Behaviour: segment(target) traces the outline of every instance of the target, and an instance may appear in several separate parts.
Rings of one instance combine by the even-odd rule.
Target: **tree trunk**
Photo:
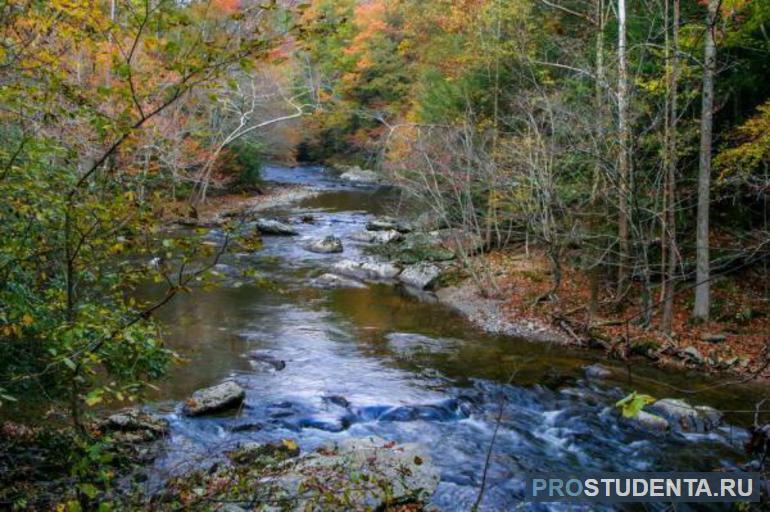
[[[618,0],[618,125],[620,151],[619,151],[618,174],[619,206],[618,223],[619,253],[618,264],[618,293],[621,294],[626,283],[629,271],[629,210],[628,197],[630,188],[628,107],[628,83],[626,49],[626,9],[625,0]]]
[[[719,0],[709,0],[705,39],[700,146],[696,240],[696,276],[695,299],[693,311],[693,317],[698,320],[708,321],[710,310],[710,289],[709,232],[710,183],[711,167],[714,90],[714,80],[716,61],[715,29]]]
[[[676,180],[678,161],[677,153],[678,103],[678,66],[680,5],[679,0],[673,0],[672,40],[670,49],[667,53],[670,64],[668,75],[668,90],[669,96],[667,117],[668,121],[668,136],[666,142],[666,203],[664,239],[667,251],[667,259],[664,263],[666,267],[663,298],[663,311],[661,323],[661,330],[666,333],[671,333],[673,321],[673,314],[678,258],[678,251],[676,235]]]

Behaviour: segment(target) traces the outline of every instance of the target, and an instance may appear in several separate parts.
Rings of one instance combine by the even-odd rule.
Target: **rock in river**
[[[311,252],[324,254],[335,253],[339,253],[343,252],[343,243],[338,237],[332,236],[328,236],[322,239],[316,240],[308,244],[305,248]]]
[[[149,441],[165,435],[168,431],[169,426],[166,420],[155,414],[141,410],[137,408],[130,408],[111,415],[102,422],[101,429],[105,431],[120,433],[119,439],[126,441]]]
[[[256,219],[256,228],[260,233],[270,235],[293,236],[299,234],[293,227],[289,225],[274,219]]]
[[[248,356],[251,360],[269,365],[273,367],[277,371],[282,371],[287,366],[285,361],[265,352],[261,351],[253,351]]]
[[[714,408],[703,406],[693,406],[680,399],[665,398],[657,401],[648,407],[649,411],[665,418],[677,429],[687,432],[708,432],[717,428],[721,425],[722,419],[722,413]]]
[[[585,374],[587,378],[592,379],[604,379],[609,378],[612,374],[611,370],[605,366],[599,363],[595,363],[584,367]]]
[[[399,280],[406,285],[422,290],[429,288],[441,274],[442,270],[439,266],[431,263],[423,262],[412,265],[406,267],[399,276]]]
[[[400,272],[400,269],[394,265],[386,262],[358,262],[351,260],[343,260],[334,264],[334,269],[336,273],[362,280],[387,280],[396,278]]]
[[[623,418],[627,423],[638,429],[655,433],[664,433],[668,431],[669,427],[668,421],[664,418],[655,414],[652,414],[645,411],[639,411],[636,415],[630,418]]]
[[[408,233],[414,230],[412,228],[408,223],[389,217],[384,217],[375,219],[367,223],[366,229],[370,231],[397,231],[401,233]]]
[[[357,280],[330,273],[325,273],[312,281],[312,285],[322,288],[332,289],[337,288],[366,288],[365,284]]]
[[[400,241],[404,238],[401,233],[395,230],[376,231],[364,230],[350,235],[350,239],[361,242],[383,244]]]
[[[382,177],[375,172],[370,170],[364,170],[357,166],[353,166],[341,174],[340,178],[344,180],[356,183],[371,184],[376,184],[382,182]]]
[[[183,409],[183,413],[188,416],[198,416],[218,412],[241,405],[245,397],[245,392],[243,388],[236,383],[231,381],[227,381],[215,386],[199,390],[193,393],[192,397],[185,402]]]

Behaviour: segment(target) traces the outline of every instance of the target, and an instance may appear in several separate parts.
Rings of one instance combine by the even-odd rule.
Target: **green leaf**
[[[98,495],[99,491],[97,487],[92,484],[88,483],[83,483],[79,485],[80,490],[90,499],[94,499]]]
[[[639,394],[635,391],[630,394],[616,403],[616,407],[620,408],[622,415],[627,418],[631,418],[636,416],[641,411],[645,405],[655,402],[655,398],[649,395]]]
[[[103,389],[95,389],[88,393],[85,399],[86,404],[89,406],[93,406],[103,401]]]

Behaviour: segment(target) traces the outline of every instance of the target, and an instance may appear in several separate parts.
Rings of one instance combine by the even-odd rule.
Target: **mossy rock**
[[[266,464],[283,461],[298,456],[300,452],[299,447],[296,442],[290,439],[285,439],[278,443],[264,444],[253,442],[249,442],[242,445],[236,449],[227,453],[227,457],[234,463],[240,465],[244,465],[260,463]]]
[[[409,233],[400,243],[394,243],[368,248],[371,253],[378,254],[398,263],[405,264],[412,264],[427,261],[436,262],[453,260],[455,256],[454,252],[442,246],[441,239],[426,233]]]

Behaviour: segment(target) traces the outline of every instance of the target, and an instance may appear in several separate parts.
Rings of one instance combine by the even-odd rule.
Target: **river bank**
[[[759,292],[751,290],[736,294],[734,281],[718,280],[715,290],[717,304],[741,304],[738,311],[721,311],[719,320],[706,325],[691,324],[686,315],[676,316],[673,337],[656,331],[657,310],[650,326],[641,325],[639,306],[606,304],[589,315],[590,285],[588,277],[567,266],[559,293],[545,301],[537,299],[546,296],[551,286],[551,277],[545,255],[536,247],[513,247],[488,253],[471,254],[465,265],[444,254],[434,255],[430,251],[452,251],[457,243],[455,234],[441,238],[441,231],[407,218],[394,218],[387,216],[371,230],[357,236],[359,240],[371,242],[378,246],[373,252],[384,257],[402,269],[419,264],[440,264],[429,272],[436,272],[429,282],[409,283],[396,279],[418,295],[446,305],[488,333],[519,337],[549,343],[602,350],[612,359],[640,358],[651,364],[679,370],[739,376],[765,381],[769,378],[767,345],[768,317],[762,314],[764,303]],[[176,218],[177,223],[206,227],[217,226],[229,218],[254,216],[269,209],[289,205],[315,196],[320,192],[319,188],[297,183],[275,182],[267,185],[261,195],[227,194],[213,198],[200,209],[198,219]],[[340,166],[335,175],[350,183],[365,186],[391,185],[376,173],[356,167]],[[496,292],[492,294],[466,271],[467,265],[487,269],[485,276],[494,280]],[[690,298],[688,292],[677,295],[677,309],[686,311]],[[404,250],[410,254],[406,260],[398,258]]]

